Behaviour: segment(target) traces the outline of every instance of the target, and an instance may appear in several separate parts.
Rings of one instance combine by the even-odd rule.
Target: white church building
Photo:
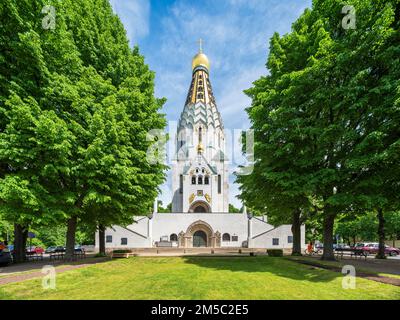
[[[192,60],[192,79],[185,105],[180,117],[176,137],[176,156],[173,162],[172,171],[172,213],[158,213],[156,203],[152,215],[135,217],[135,223],[125,227],[117,226],[106,229],[106,249],[169,247],[187,248],[200,247],[220,248],[224,247],[249,248],[277,248],[288,249],[292,247],[293,238],[290,225],[283,225],[276,227],[269,224],[266,216],[253,216],[244,209],[242,213],[229,213],[229,175],[228,160],[225,155],[225,141],[224,130],[221,116],[217,108],[210,81],[209,74],[210,66],[208,58],[203,52],[200,45],[200,51]],[[302,247],[304,245],[305,231],[302,225],[301,230]],[[96,235],[96,248],[100,245]]]

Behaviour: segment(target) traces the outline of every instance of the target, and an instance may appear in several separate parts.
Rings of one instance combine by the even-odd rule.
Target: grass
[[[380,283],[369,280],[357,278],[357,289],[342,289],[342,275],[331,271],[311,268],[294,262],[284,258],[275,258],[263,256],[257,257],[177,257],[155,258],[137,257],[126,259],[119,259],[61,273],[57,276],[56,289],[42,289],[42,279],[27,280],[23,282],[9,284],[0,287],[0,299],[336,299],[400,299],[400,287]]]
[[[329,261],[325,261],[305,256],[298,256],[294,257],[290,256],[285,257],[288,259],[297,260],[302,260],[306,261],[313,262],[320,265],[325,266],[343,267],[345,265],[352,264],[351,260]],[[363,267],[357,267],[357,271],[372,274],[374,275],[387,277],[391,278],[400,279],[400,275],[395,274],[378,272],[367,267],[361,268]]]

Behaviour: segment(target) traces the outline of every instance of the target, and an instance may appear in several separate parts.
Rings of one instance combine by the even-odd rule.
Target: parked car
[[[58,246],[56,247],[54,252],[59,253],[65,253],[66,250],[65,247],[61,246]]]
[[[342,243],[338,243],[340,244],[333,244],[333,248],[336,250],[337,249],[350,249],[350,246]]]
[[[26,248],[26,254],[31,255],[38,254],[42,254],[46,251],[41,247],[35,246],[31,246]]]
[[[57,251],[55,251],[57,247],[55,246],[52,246],[48,247],[45,251],[45,253],[50,254],[50,253],[54,253]]]
[[[370,254],[377,254],[379,250],[379,243],[370,243],[363,247],[363,250],[367,251]],[[389,245],[385,245],[385,253],[386,255],[395,256],[400,255],[400,249],[388,246]]]
[[[10,250],[6,247],[7,248],[0,249],[0,265],[6,265],[10,264],[13,260],[12,255],[10,252]]]
[[[74,247],[75,253],[83,253],[84,252],[84,248],[81,248],[83,247],[79,245],[75,245],[75,249]]]

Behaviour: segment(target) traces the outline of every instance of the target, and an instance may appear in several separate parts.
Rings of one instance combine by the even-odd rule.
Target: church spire
[[[220,115],[217,109],[216,103],[213,92],[209,76],[209,71],[210,63],[207,57],[203,52],[203,39],[198,40],[199,46],[199,52],[194,57],[192,61],[192,70],[193,70],[191,83],[186,100],[184,109],[182,113],[180,122],[182,127],[189,125],[189,123],[194,126],[199,121],[203,122],[208,128],[209,124],[215,128],[222,127],[222,123]]]

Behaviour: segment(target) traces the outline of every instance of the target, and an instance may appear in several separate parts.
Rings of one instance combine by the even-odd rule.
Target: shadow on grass
[[[112,260],[108,257],[98,257],[89,257],[82,259],[72,261],[62,260],[53,260],[45,259],[38,261],[29,261],[16,264],[12,264],[7,266],[0,266],[0,278],[4,276],[10,276],[15,275],[18,273],[27,273],[36,271],[40,270],[43,266],[47,265],[51,265],[55,267],[65,266],[69,266],[87,264],[94,264],[108,262]]]
[[[263,273],[275,275],[279,277],[289,278],[295,280],[301,280],[315,282],[328,282],[334,280],[335,278],[342,277],[341,273],[325,270],[312,266],[301,265],[295,262],[289,260],[283,257],[275,257],[259,256],[257,257],[187,257],[183,258],[185,263],[196,265],[204,268],[208,268],[218,270],[225,270],[235,272]]]

